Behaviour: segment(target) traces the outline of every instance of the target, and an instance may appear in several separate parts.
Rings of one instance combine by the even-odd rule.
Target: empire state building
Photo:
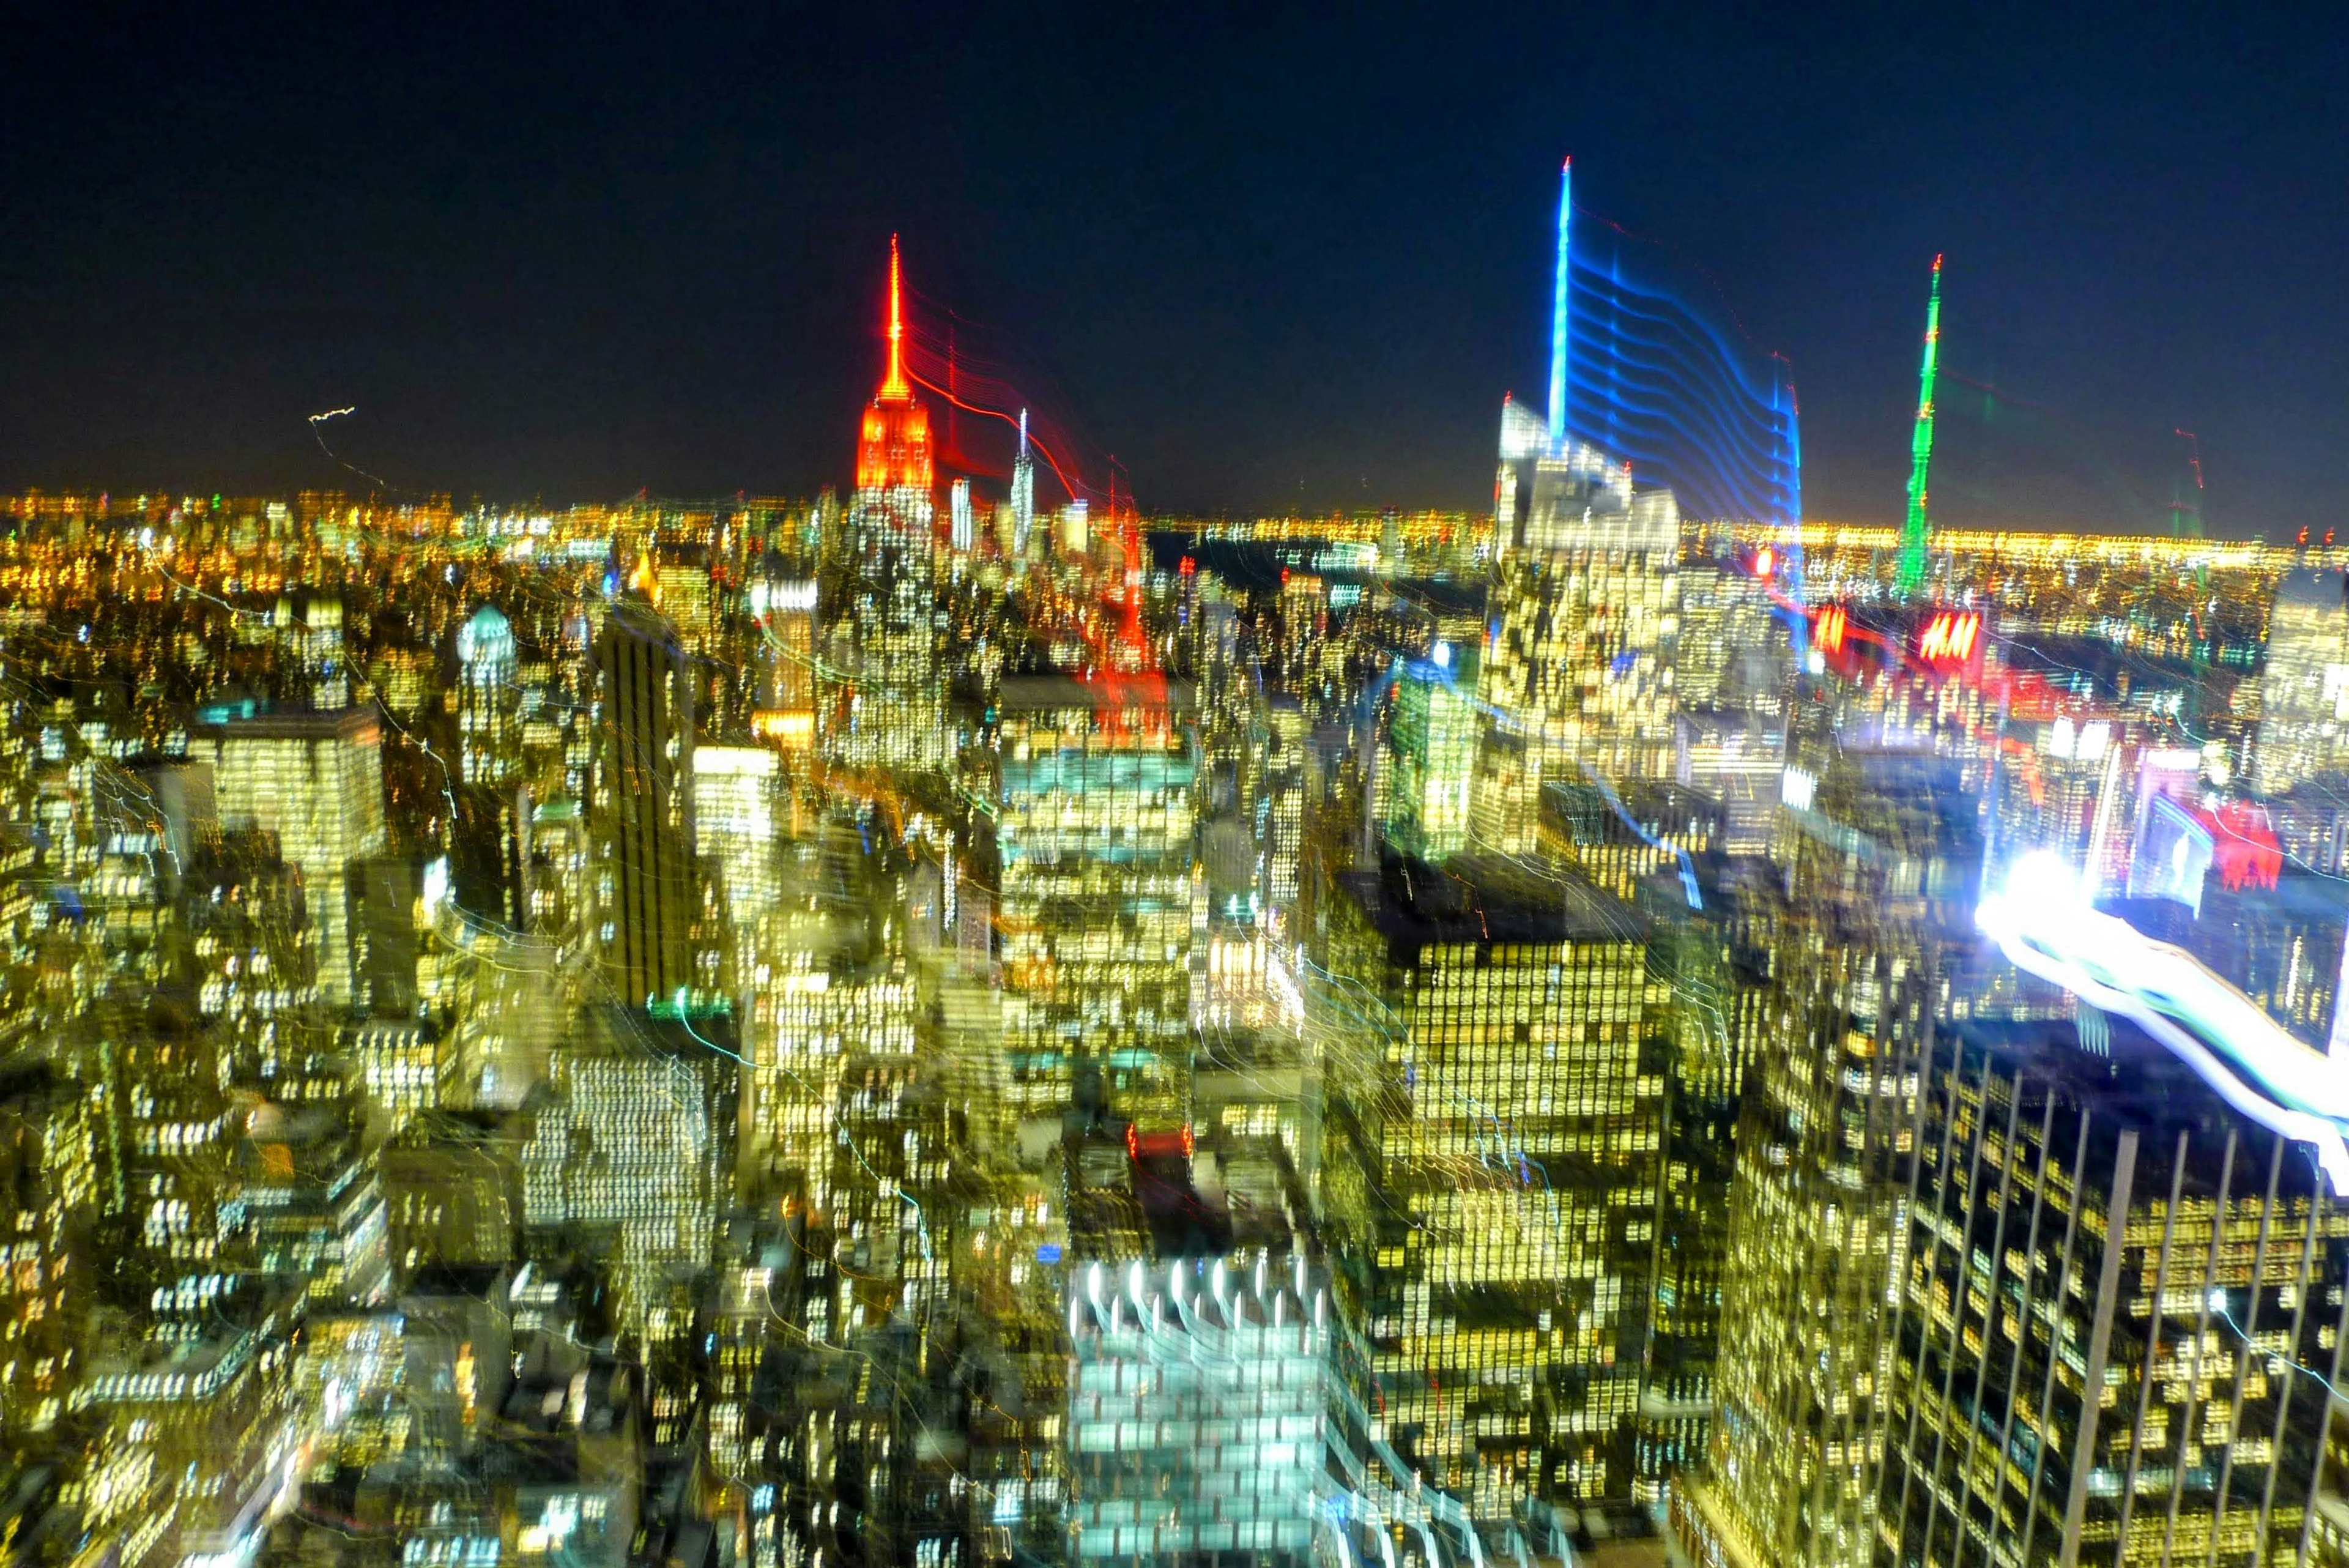
[[[836,735],[838,758],[852,766],[940,772],[953,762],[953,742],[946,722],[938,656],[940,628],[934,578],[936,561],[933,450],[928,409],[916,398],[905,366],[902,271],[895,236],[891,244],[885,375],[861,421],[855,491],[849,521],[854,556],[847,609],[854,664],[847,722]]]

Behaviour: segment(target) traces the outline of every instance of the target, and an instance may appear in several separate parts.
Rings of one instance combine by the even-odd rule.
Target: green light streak
[[[1937,254],[1933,266],[1921,367],[1920,402],[1912,440],[1912,470],[1908,489],[1908,506],[1902,532],[1896,582],[1897,592],[1902,599],[1913,598],[1923,587],[1927,573],[1930,528],[1928,517],[1928,476],[1934,429],[1941,258]]]

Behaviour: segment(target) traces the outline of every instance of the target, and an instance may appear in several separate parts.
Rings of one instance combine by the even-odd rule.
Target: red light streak
[[[966,401],[918,374],[909,371],[908,378],[912,382],[939,396],[962,411],[999,420],[1016,428],[1018,420],[1016,416]],[[1071,481],[1058,462],[1031,430],[1029,443],[1044,460],[1070,499],[1074,500],[1081,496],[1079,484]]]

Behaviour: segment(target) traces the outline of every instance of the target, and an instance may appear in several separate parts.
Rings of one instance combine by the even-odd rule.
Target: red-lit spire
[[[910,387],[904,373],[903,348],[902,276],[898,236],[893,233],[891,245],[887,334],[888,345],[887,371],[877,396],[883,401],[904,401],[910,398]]]
[[[905,367],[901,263],[896,234],[891,240],[889,299],[887,323],[888,355],[885,376],[861,423],[856,480],[860,490],[931,490],[935,479],[928,411],[915,397]]]

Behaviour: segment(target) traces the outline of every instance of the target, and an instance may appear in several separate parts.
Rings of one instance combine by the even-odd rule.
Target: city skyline
[[[26,410],[62,431],[116,378],[152,484],[10,487],[0,460],[0,1568],[2349,1568],[2349,545],[2327,519],[2238,529],[2242,425],[2195,413],[2137,472],[2105,444],[2177,388],[2158,375],[2091,395],[2079,371],[2188,352],[2176,324],[2044,331],[2153,297],[2121,275],[2002,296],[2002,275],[2059,279],[2129,209],[2127,182],[2085,161],[2042,182],[2077,224],[2036,275],[1982,234],[2028,234],[1994,144],[1960,153],[1992,217],[1912,265],[1879,266],[1948,191],[1888,204],[1857,273],[1902,274],[1902,334],[1846,278],[1820,405],[1788,350],[1759,336],[1820,307],[1705,192],[1755,191],[1758,163],[1664,175],[1738,96],[1702,96],[1724,62],[1763,59],[1745,20],[1674,39],[1675,73],[1606,49],[1611,23],[1573,36],[1615,72],[1586,102],[1511,97],[1526,61],[1462,30],[1425,40],[1421,81],[1487,67],[1484,114],[1451,129],[1424,104],[1381,126],[1279,232],[1309,249],[1374,191],[1393,213],[1460,225],[1321,249],[1299,275],[1245,182],[1211,175],[1260,141],[1266,169],[1363,122],[1337,83],[1375,84],[1361,35],[1277,17],[1109,16],[1060,37],[976,38],[979,14],[783,15],[678,105],[654,84],[717,33],[691,21],[643,37],[606,117],[544,111],[580,68],[640,35],[488,19],[441,85],[502,80],[501,45],[543,43],[543,79],[418,133],[349,188],[348,216],[453,151],[433,213],[368,249],[366,223],[313,224],[298,252],[254,242],[300,218],[285,103],[209,101],[147,173],[192,169],[260,140],[253,183],[171,244],[184,202],[136,183],[90,186],[88,231],[143,231],[42,283],[134,324],[159,290],[200,313],[163,355],[9,377],[0,448]],[[1154,140],[1245,99],[1122,273],[1086,279],[1093,234],[1040,267],[1023,223],[1119,162],[1101,136],[993,206],[991,151],[1102,125],[1102,103],[922,96],[979,61],[1050,69],[1120,40],[1318,39],[1319,76],[1227,47],[1210,70],[1168,47]],[[523,472],[533,462],[591,498],[460,498],[409,490],[378,438],[409,416],[346,386],[298,412],[303,478],[198,486],[243,461],[236,423],[338,364],[331,296],[436,300],[369,374],[430,371],[447,428]],[[832,279],[770,317],[804,355],[721,378],[737,252],[699,183],[717,119],[823,127],[746,180],[789,169],[807,276]],[[500,161],[533,145],[677,177],[494,322],[519,232],[562,250],[555,209]],[[1480,467],[1464,501],[1399,495],[1185,514],[1190,483],[1249,493],[1263,452],[1311,473],[1361,441],[1391,489]],[[760,461],[813,477],[686,500],[595,477],[656,449],[682,474],[792,404]],[[1807,16],[1778,39],[1814,85],[1931,54],[1936,32]],[[280,81],[346,26],[189,50],[178,85],[76,130],[98,161],[230,54]],[[1535,118],[1578,122],[1526,184],[1546,209],[1523,237],[1519,200],[1465,180],[1424,195],[1449,161]],[[2260,407],[2283,452],[2325,427],[2322,310],[2274,366]],[[393,39],[337,99],[302,78],[315,173],[403,67]],[[523,411],[516,344],[552,331],[593,348]],[[1904,379],[1884,440],[1838,404],[1895,348]],[[1820,137],[1869,94],[1808,104],[1796,129],[1826,165],[1904,153]],[[2183,277],[2220,317],[2275,266],[2241,234],[2216,287]],[[1999,107],[1938,103],[1933,69],[1906,79],[1909,132]],[[578,306],[633,268],[644,307],[625,325]],[[2126,51],[2019,127],[2126,85]],[[2056,402],[1971,357],[2027,345]],[[196,462],[165,428],[174,405],[217,415]],[[2129,100],[2164,134],[2233,113]],[[178,289],[224,254],[248,260],[223,295]],[[1258,281],[1204,301],[1216,246]],[[927,131],[986,123],[936,156],[894,161]],[[441,293],[462,244],[488,293]],[[1189,370],[1098,378],[1155,336],[1149,363]],[[1834,515],[1881,462],[1885,503]],[[1676,150],[1641,140],[1673,114],[1701,130]],[[949,303],[1000,298],[1016,333]]]
[[[1976,522],[2129,532],[2158,522],[2197,434],[2214,533],[2270,538],[2333,525],[2343,440],[2339,300],[2317,260],[2347,244],[2313,63],[2287,16],[2164,75],[2193,42],[2180,16],[2042,33],[2049,58],[2004,60],[1987,38],[1814,20],[1784,27],[1684,19],[1683,92],[1638,33],[1604,32],[1581,46],[1640,64],[1571,102],[1541,88],[1546,48],[1495,72],[1473,33],[1410,53],[1372,22],[1326,38],[1275,15],[1223,37],[1206,22],[1019,28],[959,12],[874,55],[843,21],[734,36],[694,25],[649,39],[643,106],[580,118],[620,38],[591,27],[509,80],[523,36],[494,29],[461,70],[406,33],[353,78],[350,112],[307,117],[256,75],[307,71],[328,42],[305,30],[193,38],[163,75],[143,36],[67,38],[28,101],[99,78],[129,84],[110,129],[44,145],[67,120],[29,112],[6,167],[36,199],[0,273],[24,312],[0,401],[0,487],[275,491],[362,481],[321,452],[307,415],[349,406],[333,450],[404,495],[809,494],[841,477],[826,411],[868,374],[876,247],[903,230],[933,331],[961,327],[1107,475],[1110,453],[1146,511],[1257,513],[1483,505],[1471,445],[1471,407],[1541,385],[1538,171],[1578,154],[1586,203],[1711,278],[1757,348],[1786,355],[1804,400],[1808,514],[1854,524],[1897,516],[1926,263],[1950,254],[1943,511]],[[1350,75],[1403,90],[1415,68],[1437,101],[1484,89],[1495,113],[1416,140],[1334,84]],[[1010,84],[1090,78],[1126,57],[1158,62],[1171,90],[1076,97],[1071,138]],[[841,95],[936,103],[932,123],[885,113],[850,129],[812,117]],[[1768,71],[1798,59],[1845,89],[1783,107]],[[1230,114],[1259,100],[1293,133],[1239,131]],[[67,227],[67,181],[106,193],[84,226]],[[766,61],[771,91],[704,93]],[[917,122],[965,130],[929,159]],[[984,121],[961,106],[989,97],[1011,108]]]

